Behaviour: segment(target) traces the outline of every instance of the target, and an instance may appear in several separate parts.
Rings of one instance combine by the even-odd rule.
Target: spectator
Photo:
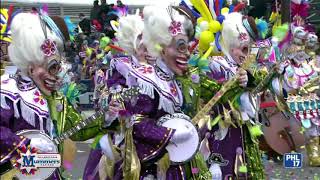
[[[100,0],[101,4],[100,8],[102,12],[106,13],[106,14],[110,11],[110,7],[106,2],[106,0]]]
[[[99,1],[97,0],[95,0],[93,4],[93,7],[90,14],[90,19],[91,21],[99,19],[98,18],[98,17],[100,10]]]
[[[82,13],[79,14],[79,18],[80,20],[79,25],[83,33],[88,36],[89,34],[90,36],[91,30],[91,24],[89,19],[85,17],[86,16]]]
[[[121,8],[124,7],[125,7],[121,0],[117,0],[117,6]]]

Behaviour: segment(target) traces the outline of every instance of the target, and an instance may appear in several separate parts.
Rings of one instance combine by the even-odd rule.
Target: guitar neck
[[[269,74],[262,80],[252,92],[252,94],[256,95],[258,93],[262,91],[265,86],[269,83],[276,74],[277,73],[276,69],[276,65],[274,65],[271,69]]]
[[[59,136],[53,140],[57,145],[64,141],[66,139],[73,135],[91,123],[95,120],[103,115],[103,111],[101,110],[100,110],[93,115],[86,119],[80,122],[76,125],[70,129],[64,132]]]
[[[198,124],[198,123],[203,116],[205,116],[211,109],[221,98],[228,90],[230,90],[237,81],[237,78],[239,77],[236,76],[224,84],[221,88],[209,101],[194,117],[192,120],[193,125],[194,124]]]

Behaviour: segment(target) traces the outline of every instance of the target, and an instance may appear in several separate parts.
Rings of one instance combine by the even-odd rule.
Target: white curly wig
[[[120,47],[130,54],[134,54],[136,49],[138,48],[137,39],[140,34],[142,34],[143,28],[144,28],[144,24],[142,18],[138,15],[126,15],[128,16],[120,17],[119,22],[119,27],[116,36],[117,39]]]
[[[45,56],[41,49],[41,44],[45,41],[45,37],[44,32],[40,23],[40,19],[38,15],[29,13],[19,13],[13,18],[11,26],[12,38],[12,42],[8,48],[8,52],[10,59],[17,67],[19,69],[25,74],[27,69],[30,64],[41,64],[46,61]],[[58,51],[63,49],[63,41],[53,32],[46,26],[47,30],[47,38],[53,41],[55,41],[58,49]]]
[[[250,42],[250,37],[246,29],[243,25],[242,23],[243,15],[237,12],[234,12],[227,15],[226,16],[224,21],[223,21],[221,34],[222,38],[220,39],[220,43],[223,53],[227,55],[229,54],[231,48],[235,48],[240,47],[241,43],[243,43],[238,38],[240,34],[240,33],[244,33],[248,37],[248,41],[243,42],[246,43]]]
[[[143,11],[144,21],[145,27],[143,31],[143,40],[144,44],[147,48],[148,52],[155,57],[160,57],[160,51],[159,44],[162,48],[169,45],[172,41],[173,37],[169,31],[169,27],[171,24],[172,20],[168,12],[168,7],[172,13],[172,17],[174,21],[178,21],[182,23],[183,30],[182,34],[188,35],[189,32],[193,31],[193,25],[190,19],[183,15],[180,15],[178,11],[177,11],[171,7],[165,6],[146,6]]]

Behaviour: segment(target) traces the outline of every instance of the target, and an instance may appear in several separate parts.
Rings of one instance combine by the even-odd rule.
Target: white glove
[[[178,129],[177,128],[174,134],[171,139],[171,142],[175,143],[179,143],[183,142],[187,140],[191,137],[192,133],[192,131],[191,127],[185,126],[183,127],[182,127]]]
[[[222,173],[221,169],[219,165],[215,163],[213,163],[212,165],[211,163],[209,170],[212,176],[212,180],[222,180]]]
[[[243,120],[248,120],[248,118],[255,118],[256,110],[256,101],[254,98],[251,102],[251,96],[248,92],[244,92],[240,97],[240,102],[241,104],[240,108]],[[243,114],[245,113],[246,115]]]
[[[109,159],[113,160],[115,159],[112,151],[112,144],[109,140],[109,138],[108,134],[107,134],[103,136],[99,141],[100,146],[102,150],[102,151],[106,157],[107,156]]]
[[[44,140],[40,138],[32,138],[30,142],[30,145],[32,149],[33,147],[40,151],[40,152],[44,153],[53,152],[54,148],[54,145],[49,143]]]
[[[289,65],[287,61],[284,62],[279,64],[278,68],[277,69],[278,73],[281,74],[285,71],[285,68]]]

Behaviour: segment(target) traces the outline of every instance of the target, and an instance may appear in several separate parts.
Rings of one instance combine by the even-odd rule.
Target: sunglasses
[[[61,68],[61,61],[54,58],[54,59],[49,60],[47,67],[47,69],[49,73],[50,74],[54,76],[55,76],[60,72]]]
[[[184,40],[182,39],[178,39],[176,42],[176,48],[179,53],[185,53],[187,52],[189,48],[189,44]]]

